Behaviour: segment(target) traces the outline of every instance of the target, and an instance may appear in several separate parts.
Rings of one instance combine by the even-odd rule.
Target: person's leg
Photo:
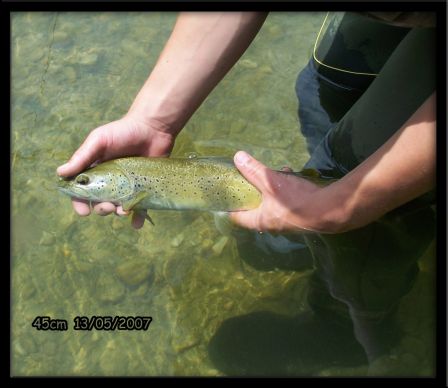
[[[357,230],[337,235],[315,235],[307,237],[307,242],[312,250],[316,265],[316,275],[326,286],[334,300],[323,297],[313,299],[315,311],[322,310],[321,315],[328,311],[339,317],[350,316],[353,322],[354,332],[358,340],[364,347],[370,361],[388,352],[401,337],[395,322],[395,314],[400,300],[412,287],[418,272],[417,262],[434,237],[435,218],[432,209],[428,207],[404,214],[391,214],[368,226]],[[343,304],[347,307],[344,312]]]
[[[313,267],[313,259],[310,251],[308,248],[302,235],[287,236],[281,235],[274,235],[270,233],[264,232],[260,234],[256,231],[244,230],[234,230],[232,234],[235,239],[239,257],[247,264],[253,268],[262,271],[282,270],[291,271],[304,271]]]
[[[291,317],[283,316],[265,311],[261,311],[229,319],[223,322],[211,340],[209,346],[209,355],[215,366],[228,375],[274,376],[279,375],[311,375],[329,366],[350,366],[363,364],[367,362],[364,350],[353,335],[353,325],[346,305],[332,298],[326,286],[318,276],[313,276],[311,280],[310,295],[308,299],[312,310]],[[260,234],[249,231],[240,230],[236,233],[239,256],[247,263],[259,270],[300,270],[312,268],[313,260],[303,235],[293,236],[277,236],[267,233]],[[321,106],[319,90],[324,89],[312,61],[299,75],[296,86],[299,100],[299,115],[302,132],[307,140],[308,149],[312,154],[317,146],[336,123],[331,121],[329,116]],[[347,89],[341,87],[341,92],[345,93]]]
[[[314,64],[313,59],[311,59],[305,68],[299,74],[296,81],[295,89],[298,100],[298,114],[301,132],[306,140],[309,154],[312,154],[317,146],[336,123],[336,119],[332,121],[326,110],[322,107],[320,97],[320,84],[319,77]]]
[[[310,374],[322,368],[346,364],[356,365],[363,360],[366,352],[370,361],[388,351],[398,340],[399,334],[394,323],[394,313],[400,300],[412,287],[417,271],[416,262],[434,236],[434,214],[423,197],[392,212],[377,222],[355,231],[337,235],[306,234],[306,239],[315,259],[316,269],[310,284],[309,303],[313,312],[299,315],[293,318],[282,317],[268,312],[259,312],[225,321],[210,342],[209,350],[211,358],[217,367],[227,374],[272,375]],[[408,83],[412,83],[412,69],[421,71],[422,62],[417,60],[417,66],[409,66],[408,60],[401,62],[392,57],[391,65],[385,77],[378,78],[343,118],[339,124],[319,133],[327,133],[317,146],[313,140],[308,143],[314,150],[306,167],[335,172],[335,177],[342,176],[359,163],[385,141],[383,130],[375,132],[375,128],[397,130],[401,126],[396,117],[409,118],[415,105],[416,92],[424,101],[426,91],[431,89],[425,83],[418,88],[405,89],[404,72],[408,77]],[[403,53],[426,58],[426,71],[433,71],[431,45],[432,39],[431,34],[423,31],[427,41],[422,44],[421,35],[409,34],[397,54],[403,58]],[[393,93],[393,98],[381,98],[381,94]],[[408,92],[415,93],[410,96],[414,103],[407,103]],[[363,136],[362,129],[370,129],[369,136]],[[378,86],[378,79],[389,82]],[[378,97],[372,100],[371,89]],[[389,72],[400,72],[394,77]],[[371,113],[376,112],[373,123]],[[416,51],[417,46],[421,48],[423,52]],[[406,41],[410,36],[414,42]]]
[[[320,277],[340,306],[340,302],[344,303],[353,322],[356,336],[365,348],[370,360],[389,350],[397,340],[398,336],[393,317],[399,301],[412,287],[418,270],[417,261],[434,237],[435,231],[434,213],[429,204],[434,203],[431,192],[391,212],[376,222],[358,230],[336,235],[308,235],[307,241],[316,263],[316,276]],[[384,66],[381,73],[362,96],[316,148],[306,167],[320,169],[331,169],[343,175],[357,166],[385,142],[413,113],[435,89],[435,70],[434,31],[427,29],[417,29],[410,32],[402,41]],[[327,298],[327,306],[332,305]]]

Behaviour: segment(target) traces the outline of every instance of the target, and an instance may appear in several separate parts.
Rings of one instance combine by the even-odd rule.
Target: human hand
[[[365,226],[379,219],[390,211],[403,205],[434,189],[436,172],[436,96],[435,91],[402,126],[399,130],[371,155],[346,175],[332,184],[322,187],[316,186],[307,180],[273,171],[243,152],[238,152],[234,159],[237,167],[245,178],[262,193],[262,203],[258,208],[250,211],[231,213],[230,218],[240,226],[247,228],[280,232],[287,231],[309,230],[324,233],[342,233]]]
[[[234,161],[236,166],[244,177],[262,193],[262,202],[258,208],[251,210],[230,213],[230,219],[239,226],[260,231],[283,233],[288,232],[313,231],[332,233],[331,229],[326,226],[325,211],[321,202],[322,194],[325,189],[295,175],[274,171],[270,169],[243,151],[235,154]]]
[[[83,143],[73,155],[68,162],[58,167],[57,174],[64,177],[76,175],[94,163],[99,163],[114,158],[126,156],[169,156],[176,136],[158,129],[156,124],[150,124],[131,115],[127,115],[120,119],[94,129],[87,137]],[[93,211],[100,215],[107,215],[113,212],[119,215],[128,215],[120,206],[116,206],[112,203],[104,202],[102,203],[93,203]],[[73,198],[72,203],[75,212],[82,216],[88,216],[91,212],[89,201]],[[145,216],[134,211],[132,221],[132,226],[137,229],[143,227]]]

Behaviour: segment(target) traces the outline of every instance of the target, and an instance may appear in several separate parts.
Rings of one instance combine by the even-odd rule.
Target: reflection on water
[[[131,230],[128,219],[115,217],[78,217],[73,213],[69,201],[55,190],[55,168],[68,158],[92,129],[124,114],[153,66],[175,20],[175,13],[15,13],[12,18],[12,262],[12,375],[221,375],[209,357],[209,342],[225,319],[265,311],[284,315],[285,319],[309,310],[306,295],[310,274],[309,263],[299,268],[291,264],[290,258],[269,268],[267,256],[259,267],[239,256],[234,237],[219,234],[209,213],[156,211],[151,214],[156,226],[147,225],[140,231]],[[199,109],[178,139],[173,155],[192,153],[230,156],[242,147],[273,168],[289,165],[297,171],[308,159],[304,141],[297,130],[296,103],[294,84],[297,73],[307,63],[315,37],[324,16],[318,13],[294,14],[271,14],[250,49]],[[364,365],[329,367],[310,366],[305,372],[317,375],[432,375],[434,371],[434,308],[433,304],[434,250],[432,246],[421,261],[421,272],[413,289],[403,300],[398,314],[404,337],[388,356],[379,360],[370,370]],[[74,331],[73,326],[75,316],[151,316],[153,320],[147,331]],[[68,331],[38,331],[30,325],[38,315],[68,320]]]

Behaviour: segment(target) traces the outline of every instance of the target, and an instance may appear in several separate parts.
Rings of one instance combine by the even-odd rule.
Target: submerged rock
[[[185,235],[182,233],[180,233],[172,239],[171,244],[172,247],[179,247],[185,238]]]
[[[37,346],[35,341],[31,336],[27,335],[22,335],[21,337],[13,342],[13,352],[21,356],[25,356],[36,352],[37,350]]]
[[[128,370],[129,358],[128,354],[121,349],[119,345],[117,345],[115,341],[109,341],[100,356],[98,362],[101,370],[103,374],[107,375],[116,376],[125,375],[129,372]]]
[[[239,65],[244,68],[250,69],[254,69],[258,67],[258,65],[255,61],[248,59],[243,59],[239,61]]]
[[[96,284],[96,294],[99,300],[103,302],[116,303],[124,297],[125,291],[124,286],[114,277],[110,274],[106,273],[101,273],[98,278]]]
[[[98,60],[98,54],[92,51],[88,51],[84,52],[80,52],[78,55],[78,63],[84,65],[91,65],[95,64]]]
[[[55,242],[56,241],[54,235],[48,232],[44,231],[43,232],[41,238],[39,242],[39,245],[50,246],[48,245],[53,245]]]
[[[144,281],[148,279],[152,273],[152,267],[146,261],[140,260],[134,260],[125,262],[116,267],[115,271],[119,279],[129,286],[135,286],[140,284]]]
[[[226,245],[229,239],[227,236],[223,236],[213,245],[212,249],[213,253],[217,256],[219,256],[222,252]]]

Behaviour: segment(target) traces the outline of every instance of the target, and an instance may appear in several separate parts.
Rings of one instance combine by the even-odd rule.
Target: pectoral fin
[[[145,219],[149,221],[154,227],[155,225],[153,221],[147,212],[145,212]]]
[[[122,203],[122,206],[124,211],[128,211],[132,210],[135,206],[148,196],[148,194],[144,192],[139,192],[135,197],[129,200]]]
[[[229,218],[229,214],[226,212],[213,212],[215,226],[218,231],[223,235],[227,236],[231,236],[232,235],[232,231],[235,230],[235,225],[231,222]]]
[[[134,222],[135,218],[138,217],[144,216],[144,218],[150,222],[154,227],[155,225],[153,221],[149,215],[148,215],[146,210],[134,210],[132,214],[132,222]]]

